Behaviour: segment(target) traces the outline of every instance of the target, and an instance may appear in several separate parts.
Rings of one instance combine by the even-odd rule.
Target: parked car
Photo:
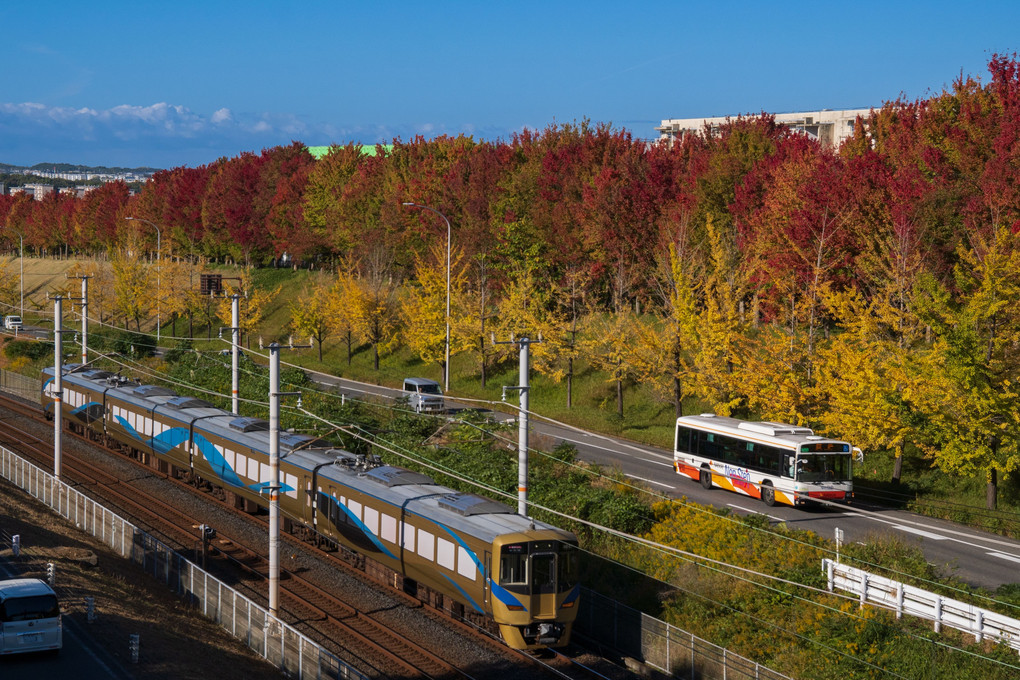
[[[403,382],[403,390],[408,398],[408,404],[417,413],[445,413],[445,403],[439,383],[432,380],[421,378],[405,378]]]
[[[8,315],[4,317],[4,328],[7,330],[19,330],[23,328],[23,323],[21,317],[16,315]]]

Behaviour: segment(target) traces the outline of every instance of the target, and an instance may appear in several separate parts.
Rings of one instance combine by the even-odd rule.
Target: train
[[[318,540],[342,546],[399,577],[393,583],[444,607],[443,597],[451,599],[449,609],[491,622],[509,648],[538,649],[568,645],[579,602],[579,548],[575,534],[518,514],[501,502],[438,485],[427,475],[381,462],[378,457],[353,453],[326,439],[302,433],[279,432],[279,500],[285,530],[301,530]],[[268,420],[234,415],[202,399],[180,394],[165,386],[145,383],[106,370],[71,364],[62,368],[62,413],[67,425],[106,443],[126,447],[130,454],[169,475],[219,487],[234,506],[253,512],[268,506],[270,430]],[[48,417],[53,418],[53,367],[42,374],[41,404]]]

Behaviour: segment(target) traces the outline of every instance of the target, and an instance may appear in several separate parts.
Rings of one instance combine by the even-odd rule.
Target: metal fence
[[[38,403],[40,398],[41,390],[41,383],[38,377],[34,378],[4,369],[0,369],[0,390],[11,393],[30,401]]]
[[[791,680],[791,678],[704,640],[688,632],[587,589],[583,589],[575,631],[581,636],[631,657],[672,677],[694,680]]]
[[[355,678],[363,676],[285,625],[269,617],[268,613],[137,528],[65,485],[53,485],[53,477],[3,448],[3,475],[126,557],[140,564],[172,588],[193,599],[207,617],[213,619],[260,654],[289,673],[295,663],[299,678]],[[584,588],[575,633],[674,677],[695,680],[793,680],[786,676],[669,624],[588,589]],[[33,400],[39,397],[39,381],[0,369],[0,388]],[[8,473],[8,456],[17,461]]]
[[[368,680],[365,676],[290,626],[273,617],[264,609],[175,552],[171,548],[44,471],[0,446],[0,475],[48,506],[82,530],[94,536],[121,556],[143,567],[145,571],[187,599],[206,616],[284,672],[288,677],[302,680],[343,679]]]
[[[973,634],[978,642],[990,639],[1020,650],[1020,620],[895,581],[828,559],[822,559],[822,569],[827,575],[827,584],[830,591],[836,588],[853,593],[859,597],[861,605],[869,603],[895,611],[898,619],[904,613],[933,621],[935,632],[940,632],[943,625]]]

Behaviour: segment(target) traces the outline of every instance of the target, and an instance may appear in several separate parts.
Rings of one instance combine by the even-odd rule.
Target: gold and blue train
[[[280,510],[287,526],[298,525],[320,537],[340,544],[401,575],[404,587],[421,585],[456,602],[466,611],[491,619],[510,648],[525,649],[566,646],[579,603],[577,538],[571,533],[517,514],[503,503],[440,486],[422,474],[357,456],[314,436],[282,432],[280,436]],[[233,415],[201,399],[179,395],[165,387],[129,380],[105,370],[65,366],[62,378],[64,419],[73,427],[127,447],[137,457],[167,473],[207,482],[223,489],[230,500],[251,510],[268,505],[264,490],[269,484],[269,423],[264,420]],[[50,417],[54,401],[49,393],[55,373],[51,367],[43,372],[41,404]]]

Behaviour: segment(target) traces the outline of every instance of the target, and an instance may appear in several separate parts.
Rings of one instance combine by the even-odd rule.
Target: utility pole
[[[231,338],[232,392],[232,410],[235,415],[239,415],[239,351],[240,333],[239,306],[240,294],[232,294],[231,299],[232,304],[231,311]]]
[[[62,458],[62,394],[63,390],[62,383],[62,304],[63,298],[57,295],[54,299],[54,387],[52,391],[54,402],[54,477],[59,482],[60,478]]]
[[[270,413],[269,417],[270,429],[269,456],[271,469],[269,490],[269,608],[271,616],[278,617],[279,577],[279,461],[279,345],[275,342],[270,345]],[[236,311],[237,296],[233,297]],[[235,372],[236,376],[236,344],[235,346]],[[235,404],[237,398],[235,392]]]
[[[72,279],[77,278],[81,278],[81,296],[79,300],[81,309],[81,362],[84,366],[87,362],[88,304],[88,280],[91,275],[83,275],[73,276],[69,275],[67,278]],[[73,300],[75,298],[68,298]]]
[[[518,479],[518,514],[527,517],[529,424],[529,394],[530,390],[529,381],[530,345],[542,342],[541,337],[537,340],[532,340],[526,337],[516,340],[512,336],[509,342],[496,342],[493,337],[493,344],[513,344],[518,345],[520,354],[519,386],[503,386],[503,400],[505,401],[507,391],[519,391],[519,405],[520,403],[518,420],[519,438],[518,444],[519,454]]]
[[[300,395],[300,392],[280,392],[280,345],[274,342],[269,345],[270,414],[269,419],[270,442],[269,440],[270,476],[269,486],[265,487],[269,493],[269,607],[271,616],[278,617],[279,581],[280,568],[279,559],[279,533],[280,529],[279,500],[280,484],[279,479],[280,397]]]

